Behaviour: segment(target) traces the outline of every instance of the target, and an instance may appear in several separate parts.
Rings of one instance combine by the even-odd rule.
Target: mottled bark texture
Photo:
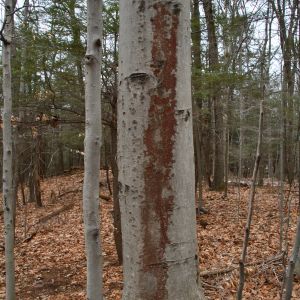
[[[100,83],[101,67],[102,10],[102,0],[87,0],[87,50],[85,58],[86,68],[86,84],[85,97],[86,119],[85,144],[85,153],[84,160],[85,166],[84,175],[83,198],[84,221],[85,239],[87,262],[87,299],[92,300],[96,300],[103,299],[102,290],[102,260],[101,243],[99,227],[99,181],[100,157],[101,135],[101,103],[100,99],[101,87]]]
[[[120,2],[120,91],[118,105],[118,154],[120,199],[123,239],[124,286],[123,300],[163,300],[167,299],[178,300],[204,299],[198,283],[197,274],[198,264],[195,213],[195,201],[192,120],[190,53],[190,10],[189,1],[145,1],[125,0]]]
[[[13,179],[13,149],[11,117],[12,115],[12,89],[11,58],[12,46],[11,48],[13,29],[13,20],[14,2],[11,0],[5,0],[5,8],[4,29],[2,37],[2,52],[3,74],[3,99],[4,103],[3,112],[3,200],[4,222],[5,256],[6,290],[6,300],[12,300],[16,299],[15,290],[15,276],[14,272],[15,267],[14,252],[14,213],[15,197]]]

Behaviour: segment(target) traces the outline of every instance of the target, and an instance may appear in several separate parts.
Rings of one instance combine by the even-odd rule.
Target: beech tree
[[[197,274],[198,264],[196,230],[192,116],[190,54],[190,7],[188,1],[139,1],[125,0],[120,2],[120,54],[118,116],[118,151],[120,202],[122,221],[124,278],[123,300],[136,299],[150,300],[155,299],[172,299],[183,300],[204,299],[198,283]]]
[[[101,242],[99,228],[99,181],[100,157],[101,135],[101,104],[100,100],[101,88],[100,82],[101,70],[101,63],[102,5],[102,0],[87,0],[87,14],[88,18],[87,27],[87,49],[85,58],[86,68],[86,85],[85,96],[86,118],[85,143],[85,166],[84,175],[83,198],[85,238],[87,261],[87,298],[90,300],[102,299],[102,263]]]

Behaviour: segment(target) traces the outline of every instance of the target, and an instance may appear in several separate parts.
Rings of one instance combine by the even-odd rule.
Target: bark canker
[[[145,189],[145,201],[142,208],[142,217],[144,236],[143,263],[143,272],[151,274],[155,281],[153,290],[142,295],[143,299],[147,300],[158,299],[167,299],[168,292],[166,286],[168,269],[168,265],[164,258],[166,246],[169,242],[168,233],[169,220],[174,206],[174,192],[172,187],[173,165],[174,161],[173,152],[175,141],[176,128],[177,124],[175,116],[176,110],[176,98],[177,48],[177,33],[179,21],[178,5],[174,10],[174,5],[158,3],[153,6],[155,14],[152,20],[153,37],[152,48],[152,71],[157,80],[158,84],[157,88],[152,92],[148,114],[148,128],[144,131],[145,159],[146,162],[144,171]]]

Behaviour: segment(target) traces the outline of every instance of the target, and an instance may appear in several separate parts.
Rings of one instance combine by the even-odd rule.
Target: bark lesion
[[[143,267],[143,271],[154,277],[157,282],[157,286],[152,295],[145,293],[143,299],[153,299],[154,294],[156,299],[166,299],[168,292],[166,286],[169,266],[174,262],[166,260],[166,248],[171,242],[168,234],[170,219],[173,213],[174,207],[174,192],[172,184],[172,180],[174,159],[174,138],[177,128],[176,110],[177,60],[175,53],[177,52],[177,33],[179,21],[179,17],[173,13],[174,1],[169,1],[165,3],[156,3],[152,6],[156,13],[151,20],[153,33],[152,50],[151,48],[152,58],[151,70],[157,83],[156,88],[151,92],[148,113],[148,126],[144,131],[145,157],[147,162],[144,168],[145,192],[145,201],[143,205],[142,216],[142,222],[144,234]]]
[[[146,73],[140,72],[135,72],[137,73],[133,73],[127,78],[132,82],[145,83],[149,78],[150,80],[150,75]]]
[[[184,119],[185,122],[187,122],[190,118],[192,114],[190,107],[189,109],[180,109],[176,110],[176,115],[180,117],[178,118]]]

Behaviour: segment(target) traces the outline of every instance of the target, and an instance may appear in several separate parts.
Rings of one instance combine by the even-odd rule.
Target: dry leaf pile
[[[85,299],[85,276],[86,272],[84,246],[82,210],[81,204],[83,175],[82,171],[44,180],[42,184],[42,195],[44,207],[36,208],[32,203],[24,207],[20,202],[17,209],[16,228],[16,278],[17,298],[22,300],[41,299],[59,300],[64,299]],[[247,204],[249,189],[244,187],[241,190],[241,198],[239,202],[237,187],[230,187],[227,199],[223,198],[221,193],[205,191],[204,196],[205,206],[211,213],[197,217],[200,260],[200,270],[202,285],[209,300],[234,299],[238,283],[238,265],[244,234],[244,226],[247,214]],[[275,259],[279,252],[279,221],[277,187],[265,186],[257,190],[247,261],[250,265],[245,269],[247,273],[243,299],[267,300],[280,299],[280,292],[283,273],[282,259]],[[112,208],[112,201],[101,200],[102,210],[101,214],[104,264],[104,293],[107,300],[120,300],[123,282],[122,275],[122,269],[118,264],[113,237]],[[288,234],[289,250],[292,246],[295,233],[298,199],[298,194],[292,190],[290,230]],[[0,247],[0,299],[4,299],[5,276],[3,242],[3,214],[1,214],[0,234],[1,238]],[[300,299],[300,283],[296,281],[294,288],[293,299]],[[104,172],[101,176],[101,193],[108,195]],[[211,271],[215,273],[209,277],[204,271]]]

